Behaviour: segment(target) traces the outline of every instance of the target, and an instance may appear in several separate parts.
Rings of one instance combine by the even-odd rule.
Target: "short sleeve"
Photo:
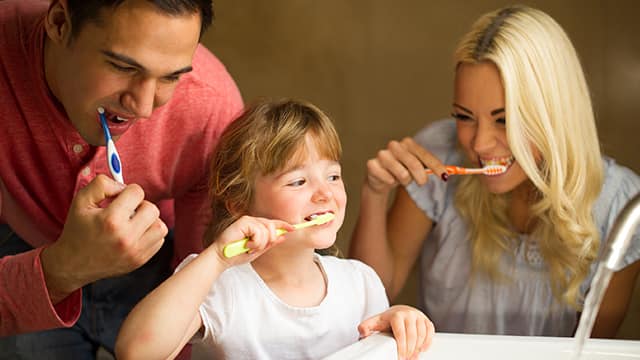
[[[444,119],[432,123],[423,128],[414,136],[414,140],[420,145],[428,150],[432,153],[445,164],[450,165],[460,165],[461,161],[461,157],[456,148],[456,132],[455,121],[451,119]],[[447,192],[452,181],[446,182],[442,181],[438,176],[431,176],[425,185],[421,186],[413,182],[406,186],[406,190],[415,203],[429,218],[435,222],[439,222],[442,215],[447,205]]]
[[[365,298],[365,307],[363,320],[368,318],[374,315],[379,314],[389,308],[389,303],[387,298],[385,289],[377,273],[369,266],[357,260],[350,260],[350,262],[362,276],[364,284]]]
[[[601,194],[594,209],[594,215],[598,224],[602,238],[603,243],[610,241],[609,236],[613,226],[618,218],[622,210],[633,197],[640,193],[640,177],[628,168],[616,164],[614,160],[609,158],[604,158],[605,180]],[[635,228],[635,231],[625,255],[615,269],[616,272],[635,262],[640,259],[640,226]]]

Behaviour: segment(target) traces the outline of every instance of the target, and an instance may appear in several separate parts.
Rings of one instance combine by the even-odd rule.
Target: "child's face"
[[[307,134],[303,161],[297,161],[296,167],[289,164],[281,171],[264,176],[260,176],[255,180],[254,198],[249,210],[250,215],[287,221],[292,224],[308,221],[312,215],[319,215],[330,211],[336,216],[333,220],[325,224],[310,227],[287,234],[289,240],[297,239],[283,243],[279,247],[299,246],[303,248],[309,248],[320,249],[329,247],[335,242],[336,234],[343,222],[346,204],[346,194],[341,174],[341,167],[338,162],[324,158],[318,152],[311,136]]]
[[[514,157],[507,140],[504,91],[497,67],[492,63],[487,62],[476,64],[461,64],[458,68],[456,74],[453,111],[456,118],[458,140],[468,158],[474,166],[481,167],[494,164],[504,165],[508,168],[505,173],[495,176],[482,176],[482,180],[492,193],[504,193],[514,189],[529,179]]]

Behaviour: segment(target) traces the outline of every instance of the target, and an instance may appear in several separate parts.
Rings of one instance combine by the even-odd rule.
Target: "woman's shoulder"
[[[597,202],[597,206],[601,206],[603,211],[611,211],[611,206],[619,202],[623,202],[620,207],[624,205],[630,199],[640,191],[640,176],[629,168],[619,164],[614,159],[607,157],[603,157],[604,180],[601,192]]]

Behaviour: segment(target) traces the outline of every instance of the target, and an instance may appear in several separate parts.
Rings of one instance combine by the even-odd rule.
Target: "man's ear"
[[[68,44],[71,38],[71,21],[67,7],[67,0],[52,0],[44,21],[44,25],[48,36],[53,42],[64,46]]]

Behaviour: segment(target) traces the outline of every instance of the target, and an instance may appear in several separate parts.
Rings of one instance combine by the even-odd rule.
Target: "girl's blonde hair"
[[[305,135],[310,134],[314,140],[316,148],[321,155],[331,160],[339,161],[341,157],[341,146],[338,135],[329,117],[316,107],[308,102],[288,99],[276,100],[262,99],[246,109],[242,115],[228,126],[221,136],[211,163],[210,193],[212,218],[205,235],[204,242],[206,247],[226,228],[240,217],[247,214],[254,195],[254,182],[258,176],[268,175],[304,160]],[[337,255],[337,247],[333,246],[327,253]]]
[[[603,183],[602,159],[589,92],[577,54],[565,32],[552,18],[543,12],[529,7],[517,6],[500,9],[482,16],[462,39],[455,53],[455,64],[489,62],[496,65],[500,73],[505,96],[506,130],[509,145],[514,156],[535,187],[530,212],[534,229],[532,234],[546,263],[555,297],[577,308],[580,297],[580,285],[588,274],[590,265],[597,255],[600,239],[592,214],[593,205],[599,194]],[[508,213],[509,194],[501,195],[490,194],[475,176],[461,180],[456,197],[456,205],[463,217],[470,223],[474,270],[484,269],[494,280],[503,277],[498,269],[499,259],[506,253],[513,253],[515,244],[509,241],[516,235],[510,224]],[[532,149],[539,151],[538,162]]]

